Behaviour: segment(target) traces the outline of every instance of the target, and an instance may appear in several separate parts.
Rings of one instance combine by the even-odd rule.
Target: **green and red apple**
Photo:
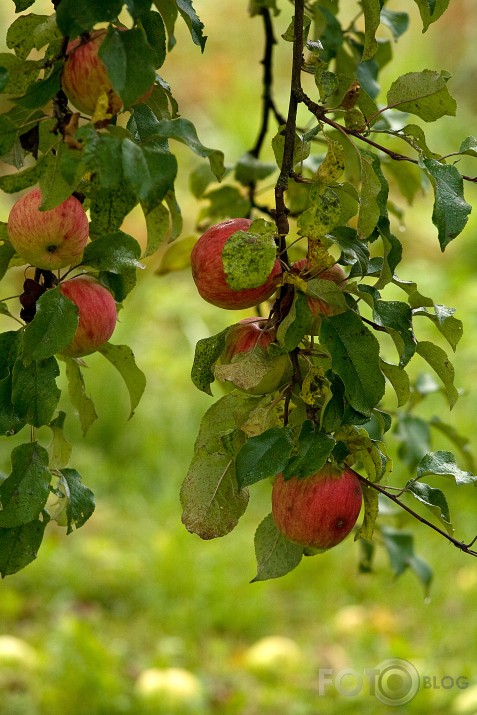
[[[40,209],[42,198],[41,189],[34,188],[17,200],[10,212],[7,225],[8,237],[17,254],[27,262],[38,268],[51,271],[78,263],[82,256],[89,234],[89,222],[81,202],[72,195],[53,209],[44,211]]]
[[[88,355],[94,352],[112,336],[116,325],[117,315],[116,303],[110,291],[91,276],[84,275],[63,281],[60,285],[60,292],[75,303],[78,308],[79,323],[73,341],[62,351],[63,355],[71,357],[80,357]]]
[[[219,361],[214,368],[214,377],[223,382],[229,382],[239,389],[253,395],[268,394],[277,390],[291,379],[292,369],[290,359],[287,353],[272,355],[267,352],[267,348],[276,338],[276,329],[264,318],[247,318],[231,326],[227,333],[224,350]]]
[[[272,490],[272,515],[278,529],[291,541],[304,547],[319,551],[331,548],[340,543],[352,530],[358,518],[362,504],[362,491],[359,479],[353,471],[347,468],[340,471],[327,464],[322,469],[309,477],[301,478],[294,476],[286,480],[281,472],[274,482]]]
[[[272,270],[264,283],[258,287],[234,290],[227,283],[222,257],[222,252],[227,241],[237,231],[248,231],[252,222],[249,218],[234,218],[225,221],[211,227],[200,237],[194,246],[191,255],[192,274],[199,293],[204,300],[218,307],[231,310],[250,308],[268,299],[275,291],[282,271],[279,261],[275,260]]]

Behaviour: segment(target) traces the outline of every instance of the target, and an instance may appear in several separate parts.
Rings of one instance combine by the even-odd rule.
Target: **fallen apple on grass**
[[[71,357],[80,357],[88,355],[94,352],[111,337],[115,328],[117,317],[116,303],[110,291],[91,276],[84,275],[63,281],[60,285],[60,291],[77,305],[78,309],[79,321],[75,335],[71,343],[62,351],[63,355]]]
[[[44,270],[56,270],[79,262],[88,239],[89,231],[89,222],[81,202],[72,195],[55,208],[44,211],[40,210],[42,195],[40,188],[34,188],[17,200],[10,212],[7,225],[8,237],[14,249],[27,263]]]
[[[291,541],[304,547],[319,550],[326,550],[337,545],[351,532],[358,518],[362,504],[362,491],[359,479],[353,471],[346,468],[340,471],[327,464],[319,471],[308,477],[298,479],[295,475],[286,480],[280,472],[272,487],[272,515],[278,529]]]
[[[222,251],[228,239],[235,233],[239,231],[247,231],[252,223],[251,219],[241,218],[233,218],[225,221],[209,228],[198,240],[192,249],[191,258],[192,274],[199,293],[204,300],[218,307],[232,310],[250,308],[268,299],[276,290],[278,279],[282,272],[280,264],[277,259],[268,277],[264,283],[257,287],[233,290],[227,282],[222,259]]]

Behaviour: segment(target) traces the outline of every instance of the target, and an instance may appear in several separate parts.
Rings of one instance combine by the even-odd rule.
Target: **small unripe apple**
[[[77,305],[78,309],[79,323],[73,340],[61,353],[70,357],[81,357],[95,352],[103,343],[107,342],[113,333],[115,328],[117,317],[116,303],[110,291],[93,278],[85,275],[66,280],[60,284],[60,291]]]
[[[39,188],[34,188],[16,201],[9,214],[7,226],[9,240],[17,253],[27,262],[38,268],[49,270],[54,270],[74,264],[80,260],[89,235],[89,222],[81,202],[72,195],[53,209],[45,211],[40,210],[42,195]]]
[[[227,283],[222,258],[222,251],[227,240],[238,231],[247,231],[253,221],[245,218],[236,218],[227,220],[210,228],[199,238],[192,251],[191,256],[192,275],[199,293],[204,300],[218,307],[229,309],[241,309],[253,307],[269,298],[276,290],[278,278],[282,271],[279,261],[275,261],[273,268],[267,279],[260,287],[233,290]]]
[[[339,264],[335,264],[328,268],[321,270],[311,270],[309,259],[305,258],[293,263],[291,267],[292,272],[298,274],[305,274],[308,279],[315,278],[332,281],[340,286],[345,284],[347,278],[345,273]],[[341,309],[321,299],[313,297],[308,297],[308,305],[314,318],[321,316],[319,315],[331,316],[341,312]],[[313,321],[312,328],[312,334],[319,332],[319,328]]]
[[[358,518],[362,504],[362,492],[359,480],[353,471],[346,468],[340,472],[334,471],[330,465],[326,465],[322,470],[306,478],[298,478],[294,476],[286,480],[280,472],[272,487],[272,513],[277,528],[291,541],[305,547],[320,550],[325,550],[337,545],[351,532]]]
[[[69,100],[77,109],[86,114],[90,115],[94,114],[99,97],[104,92],[108,98],[108,109],[111,114],[117,114],[124,104],[118,94],[114,91],[105,66],[98,53],[107,33],[107,29],[101,29],[91,32],[87,40],[78,38],[70,42],[67,47],[67,59],[64,66],[62,77],[62,87]],[[152,91],[153,85],[149,90],[138,102],[145,101]],[[122,31],[126,28],[117,28]]]
[[[154,715],[191,715],[206,712],[206,701],[204,688],[198,677],[191,672],[182,668],[174,667],[164,668],[150,667],[140,673],[135,684],[135,693],[143,708],[145,713],[154,713]]]
[[[235,387],[253,395],[268,394],[277,390],[291,378],[292,368],[288,354],[270,355],[266,352],[267,347],[276,339],[276,331],[274,327],[267,327],[267,318],[247,318],[230,327],[227,334],[224,351],[219,362],[214,369],[214,375],[218,380],[231,382]]]

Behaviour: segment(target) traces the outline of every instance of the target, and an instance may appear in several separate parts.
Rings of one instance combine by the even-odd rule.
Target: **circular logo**
[[[419,690],[420,686],[420,680],[418,672],[414,665],[407,660],[395,658],[383,661],[377,667],[378,675],[375,682],[375,696],[382,703],[389,706],[400,706],[408,703],[415,697]]]

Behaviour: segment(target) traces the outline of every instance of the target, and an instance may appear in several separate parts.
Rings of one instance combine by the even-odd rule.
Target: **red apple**
[[[272,492],[272,513],[277,528],[290,540],[302,546],[314,549],[325,550],[335,546],[345,538],[353,528],[359,515],[362,503],[362,492],[359,480],[353,471],[345,468],[342,472],[337,472],[328,464],[322,470],[306,478],[298,478],[294,476],[287,480],[280,473],[274,482]]]
[[[220,381],[232,383],[235,387],[253,395],[268,394],[277,390],[291,378],[292,368],[288,354],[270,355],[266,352],[267,347],[276,339],[276,328],[266,328],[267,318],[247,318],[229,328],[225,343],[225,348],[219,362],[214,369],[214,375]]]
[[[222,251],[227,240],[237,231],[247,231],[252,223],[250,219],[242,218],[236,218],[227,220],[210,228],[199,238],[192,251],[191,256],[192,275],[200,295],[207,301],[218,307],[229,309],[242,309],[252,307],[268,299],[276,290],[278,278],[282,271],[279,261],[276,260],[272,270],[264,284],[257,287],[238,290],[233,290],[227,283],[222,260]]]
[[[92,115],[95,111],[98,100],[102,93],[106,93],[108,100],[108,110],[112,115],[118,113],[124,104],[118,94],[114,91],[105,66],[98,53],[107,33],[107,29],[100,29],[91,32],[87,40],[78,38],[70,42],[67,47],[67,59],[64,66],[62,77],[62,87],[69,100],[77,109],[86,114]],[[144,101],[152,93],[153,85],[149,90],[138,102]],[[124,31],[126,28],[117,28]]]
[[[89,235],[89,223],[81,202],[72,196],[51,210],[44,211],[40,210],[42,196],[39,188],[34,188],[17,200],[10,212],[7,226],[9,239],[16,252],[27,262],[38,268],[49,270],[54,270],[76,263],[80,260]]]
[[[60,284],[60,291],[78,306],[79,322],[73,341],[61,353],[70,357],[81,357],[92,353],[98,349],[101,345],[109,340],[115,328],[117,316],[116,304],[111,292],[93,278],[85,275],[66,280]]]
[[[308,259],[304,258],[299,260],[292,264],[291,269],[293,273],[301,274],[305,274],[307,279],[316,278],[332,281],[338,285],[343,285],[346,281],[346,275],[341,266],[337,263],[328,268],[312,270]],[[308,304],[313,316],[322,315],[328,316],[336,314],[340,309],[321,299],[309,297]]]

